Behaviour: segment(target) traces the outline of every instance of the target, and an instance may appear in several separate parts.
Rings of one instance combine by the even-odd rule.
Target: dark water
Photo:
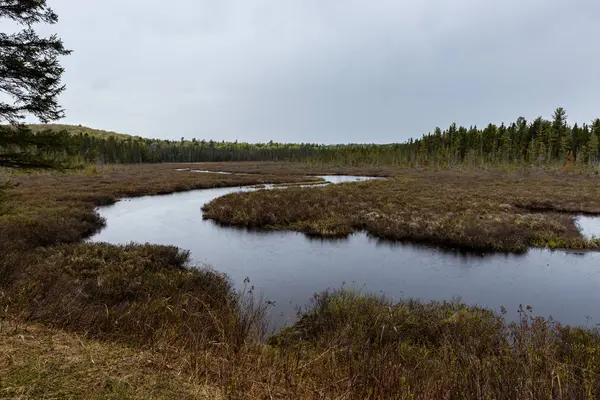
[[[600,252],[581,254],[570,252],[531,250],[526,255],[466,255],[420,246],[385,243],[358,233],[345,240],[314,240],[295,232],[255,232],[218,226],[202,219],[201,205],[213,199],[232,192],[250,189],[238,188],[220,188],[123,200],[114,205],[100,208],[99,212],[107,221],[107,227],[90,240],[121,244],[134,241],[178,246],[190,250],[196,264],[205,264],[229,275],[237,287],[242,287],[245,277],[269,299],[276,302],[273,312],[274,326],[293,321],[296,306],[306,304],[314,292],[343,285],[356,287],[365,292],[381,293],[396,298],[414,297],[424,300],[442,300],[457,297],[468,303],[498,309],[503,305],[508,311],[507,317],[513,319],[520,304],[533,306],[534,315],[551,316],[565,324],[592,326],[600,322]],[[361,180],[368,178],[346,177],[324,177],[330,181]],[[584,220],[588,230],[598,226],[598,220]]]

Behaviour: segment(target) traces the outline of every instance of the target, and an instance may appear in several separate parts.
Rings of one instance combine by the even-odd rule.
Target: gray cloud
[[[530,118],[549,116],[557,105],[566,107],[571,120],[586,122],[599,115],[600,51],[596,42],[600,36],[600,4],[594,0],[455,0],[430,0],[407,2],[387,0],[286,0],[178,0],[168,3],[156,0],[48,0],[60,17],[60,23],[47,31],[57,32],[75,53],[64,59],[66,91],[61,100],[67,111],[67,122],[147,136],[177,139],[182,136],[221,140],[331,142],[381,142],[402,141],[455,122],[466,125],[515,120],[520,115]]]

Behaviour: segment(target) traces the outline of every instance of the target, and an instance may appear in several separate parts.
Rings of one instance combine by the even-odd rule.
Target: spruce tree
[[[599,142],[598,137],[596,133],[592,132],[588,145],[588,147],[587,151],[590,163],[594,164],[598,162],[598,148]]]
[[[552,131],[551,135],[552,139],[552,152],[553,156],[557,157],[561,160],[566,157],[569,145],[567,135],[567,126],[566,121],[567,117],[566,112],[562,107],[558,107],[553,114]]]
[[[24,28],[19,31],[10,33],[0,32],[0,92],[2,100],[0,104],[0,123],[8,123],[12,125],[0,125],[0,166],[23,168],[52,168],[61,166],[59,154],[63,152],[61,148],[66,143],[64,134],[53,134],[48,132],[35,134],[21,123],[26,116],[30,115],[46,123],[64,117],[64,111],[58,103],[58,96],[66,87],[60,82],[64,71],[59,62],[59,57],[70,53],[56,35],[40,38],[32,28],[37,23],[55,24],[59,18],[46,4],[46,0],[0,0],[0,19],[11,20]]]

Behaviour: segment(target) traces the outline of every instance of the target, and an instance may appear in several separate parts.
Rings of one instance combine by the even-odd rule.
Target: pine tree
[[[57,101],[57,97],[66,88],[60,83],[63,71],[57,57],[67,55],[71,52],[64,48],[62,41],[55,35],[48,37],[39,37],[33,29],[33,24],[40,23],[55,24],[59,17],[46,5],[46,0],[0,0],[0,19],[9,19],[26,28],[16,33],[0,33],[0,99],[0,122],[6,122],[17,125],[29,114],[44,122],[56,120],[64,116],[64,112]],[[64,134],[46,135],[34,134],[24,126],[2,127],[0,133],[0,166],[35,168],[44,168],[61,167],[46,156],[49,149],[54,149],[66,144]],[[52,155],[58,153],[51,150]]]
[[[599,146],[600,130],[600,118],[596,118],[592,123],[590,132],[589,147],[588,146],[590,158],[591,160],[593,157],[593,162],[598,162],[598,156],[600,152]]]
[[[544,163],[548,154],[546,146],[543,140],[539,140],[538,143],[538,152],[537,163],[540,164]]]
[[[591,132],[590,139],[588,143],[588,147],[587,151],[590,163],[597,163],[598,161],[598,145],[599,143],[598,136],[595,132]]]
[[[528,148],[527,146],[527,160],[531,165],[535,164],[537,157],[537,152],[536,141],[537,140],[533,139],[529,142]]]
[[[562,107],[558,107],[555,111],[553,115],[552,130],[552,155],[556,157],[560,160],[562,160],[566,157],[568,150],[568,142],[566,122],[567,117],[566,112]]]

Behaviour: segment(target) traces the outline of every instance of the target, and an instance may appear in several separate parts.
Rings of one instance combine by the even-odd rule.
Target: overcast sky
[[[538,116],[550,117],[556,106],[566,107],[570,121],[587,122],[600,115],[600,0],[412,0],[170,0],[46,0],[60,17],[58,24],[42,31],[58,33],[74,53],[63,60],[67,90],[60,99],[68,115],[62,122],[158,138],[202,138],[220,140],[318,142],[398,142],[456,122],[463,125],[507,122],[523,116],[530,120]]]

